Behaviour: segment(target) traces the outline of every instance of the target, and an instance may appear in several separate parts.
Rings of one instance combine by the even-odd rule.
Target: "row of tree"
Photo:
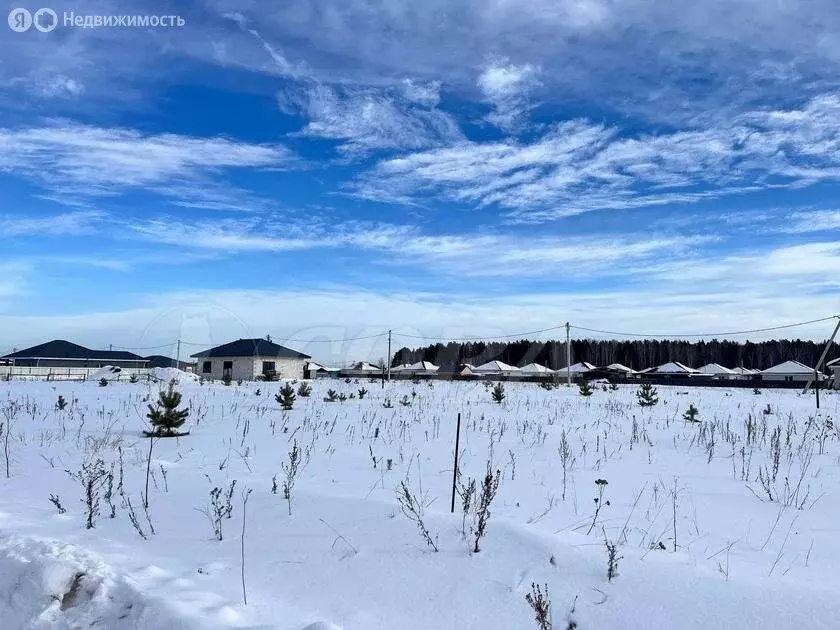
[[[655,366],[671,361],[677,361],[694,368],[713,362],[731,368],[738,367],[765,369],[787,360],[796,360],[809,366],[815,366],[825,347],[825,342],[781,339],[754,343],[714,339],[710,341],[658,340],[600,340],[579,339],[571,341],[572,364],[584,360],[599,366],[620,363],[637,370]],[[534,362],[556,369],[566,366],[566,341],[541,341],[519,340],[511,342],[453,342],[412,349],[404,347],[397,351],[393,358],[392,366],[421,361],[429,361],[437,365],[456,363],[467,363],[478,365],[491,360],[499,360],[512,365],[521,366]],[[835,341],[830,349],[827,360],[837,357],[840,352],[840,347]]]

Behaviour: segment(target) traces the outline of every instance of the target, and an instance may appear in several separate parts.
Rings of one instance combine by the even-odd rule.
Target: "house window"
[[[272,375],[276,373],[276,365],[274,361],[262,361],[262,374],[265,375],[270,374]]]
[[[204,361],[202,365],[202,373],[204,374],[208,374],[212,372],[212,362],[210,361]]]
[[[224,361],[223,364],[223,372],[231,372],[233,368],[233,362],[231,361]]]

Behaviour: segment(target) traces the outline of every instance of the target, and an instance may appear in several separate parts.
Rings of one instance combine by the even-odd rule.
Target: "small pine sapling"
[[[383,407],[387,409],[393,408],[393,404],[390,398],[386,398],[383,403]]]
[[[501,404],[506,397],[504,384],[500,382],[495,385],[491,391],[491,396],[494,402]]]
[[[324,402],[336,402],[339,398],[338,393],[334,390],[332,389],[328,389],[327,394],[328,395],[324,398]]]
[[[106,387],[108,384],[108,380],[104,377],[100,379],[99,384],[100,387]]]
[[[277,403],[281,404],[283,410],[288,411],[292,410],[296,397],[294,389],[288,381],[276,396],[275,394],[275,399]]]
[[[312,391],[312,387],[307,383],[301,382],[297,390],[297,395],[305,398],[310,396]]]
[[[152,432],[143,431],[147,437],[176,437],[188,435],[190,433],[177,431],[184,423],[189,414],[189,409],[178,410],[182,399],[181,393],[174,389],[174,383],[170,382],[168,390],[159,392],[159,399],[155,406],[149,404],[149,412],[147,416],[154,429]]]
[[[646,407],[655,405],[659,402],[657,389],[650,383],[642,383],[640,386],[636,394],[639,406]]]
[[[699,422],[698,415],[699,411],[693,403],[692,403],[683,415],[683,419],[687,422],[695,423]]]
[[[58,411],[62,411],[66,408],[68,404],[65,398],[61,395],[59,395],[56,403],[55,408]]]
[[[129,378],[129,382],[133,384],[135,384],[139,382],[139,378],[137,374],[136,373],[132,373]]]
[[[593,391],[587,379],[583,379],[579,385],[579,391],[580,395],[584,397],[588,397],[592,395]]]
[[[405,406],[409,406],[411,405],[411,401],[408,396],[409,395],[404,395],[402,399],[399,400],[400,405]]]
[[[232,376],[229,371],[228,373],[227,371],[223,373],[222,380],[223,385],[228,386],[232,385]]]
[[[358,396],[359,400],[365,399],[364,398],[368,392],[369,391],[364,388],[362,388],[358,390]]]
[[[538,630],[552,630],[550,601],[547,584],[541,587],[535,583],[531,583],[531,592],[526,594],[525,599],[534,612]]]

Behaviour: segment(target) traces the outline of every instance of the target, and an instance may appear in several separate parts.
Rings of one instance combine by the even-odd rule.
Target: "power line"
[[[647,333],[636,333],[608,331],[577,326],[571,326],[573,329],[590,332],[619,336],[652,338],[661,337],[722,337],[773,331],[798,327],[827,321],[840,318],[840,314],[827,317],[796,323],[764,328],[738,331],[682,334],[676,333],[659,334]]]

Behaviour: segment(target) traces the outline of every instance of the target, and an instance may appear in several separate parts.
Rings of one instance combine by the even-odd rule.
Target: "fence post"
[[[461,415],[459,412],[457,418],[456,438],[454,459],[453,480],[451,503],[451,513],[454,514],[455,508],[455,499],[458,470],[459,443],[460,437]]]

